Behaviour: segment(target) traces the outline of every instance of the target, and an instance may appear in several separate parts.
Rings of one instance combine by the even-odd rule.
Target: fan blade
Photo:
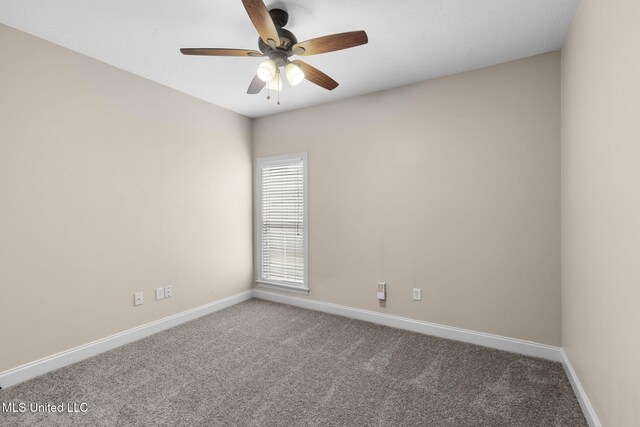
[[[295,44],[292,48],[293,54],[304,56],[325,53],[350,48],[368,43],[368,37],[365,31],[352,31],[354,32],[349,32],[330,35],[308,40]]]
[[[334,80],[330,77],[317,69],[306,63],[302,61],[298,60],[290,61],[298,66],[303,71],[305,75],[305,79],[328,90],[332,90],[336,88],[339,84]]]
[[[256,57],[263,56],[263,53],[253,50],[237,49],[217,48],[181,48],[180,50],[182,54],[187,55],[193,55],[216,56],[241,56]]]
[[[273,21],[265,4],[260,0],[241,0],[253,24],[263,41],[267,44],[274,48],[280,45],[280,40],[277,29]]]
[[[256,75],[251,82],[248,88],[247,93],[248,94],[256,94],[260,92],[266,85],[267,84]]]

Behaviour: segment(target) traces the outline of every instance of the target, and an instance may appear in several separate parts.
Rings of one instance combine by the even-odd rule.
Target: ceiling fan
[[[217,48],[180,48],[181,53],[186,55],[263,57],[270,58],[260,64],[254,77],[247,90],[247,94],[258,94],[266,85],[269,89],[278,91],[282,90],[282,82],[280,68],[283,67],[286,78],[293,87],[305,79],[328,90],[332,90],[339,86],[337,82],[327,75],[310,65],[300,60],[289,60],[292,55],[306,56],[336,51],[362,45],[368,42],[366,31],[357,31],[335,34],[298,42],[294,34],[283,28],[287,24],[289,16],[287,12],[281,9],[268,10],[262,0],[241,0],[252,22],[259,34],[258,47],[260,51],[241,49]]]

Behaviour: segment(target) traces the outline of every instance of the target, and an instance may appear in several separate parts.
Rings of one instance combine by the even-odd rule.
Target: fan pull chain
[[[277,105],[280,105],[280,98],[279,100],[280,96],[280,91],[278,91],[277,96]]]
[[[267,94],[268,92],[267,100],[270,100],[271,99],[270,94],[269,86],[267,84]]]

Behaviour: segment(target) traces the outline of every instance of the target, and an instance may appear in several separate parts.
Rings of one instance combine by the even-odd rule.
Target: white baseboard
[[[590,427],[601,427],[599,420],[566,354],[561,348],[532,342],[427,322],[366,310],[256,289],[253,289],[128,330],[39,360],[4,372],[0,372],[0,387],[5,388],[126,344],[250,299],[255,298],[286,304],[397,328],[502,350],[555,361],[562,363],[571,384]]]
[[[252,298],[254,290],[248,290],[231,296],[143,325],[74,348],[0,373],[0,388],[5,388],[93,356],[103,352],[132,342],[178,325],[231,306]]]
[[[270,301],[292,305],[304,308],[361,320],[392,327],[454,340],[492,348],[546,359],[558,362],[563,362],[561,348],[533,342],[453,327],[387,314],[324,302],[306,298],[301,298],[280,293],[275,293],[262,290],[254,289],[254,297]]]
[[[600,427],[602,426],[589,400],[585,391],[564,350],[561,350],[562,360],[563,367],[583,412],[590,427]]]

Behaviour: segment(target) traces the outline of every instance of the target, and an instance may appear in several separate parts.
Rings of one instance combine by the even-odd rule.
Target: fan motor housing
[[[268,56],[275,52],[279,52],[283,53],[287,56],[291,56],[291,49],[298,41],[295,35],[290,31],[283,28],[287,23],[289,16],[287,12],[281,9],[271,9],[269,13],[276,27],[280,40],[280,45],[274,49],[268,45],[260,38],[258,40],[258,46],[260,51],[264,54]]]

